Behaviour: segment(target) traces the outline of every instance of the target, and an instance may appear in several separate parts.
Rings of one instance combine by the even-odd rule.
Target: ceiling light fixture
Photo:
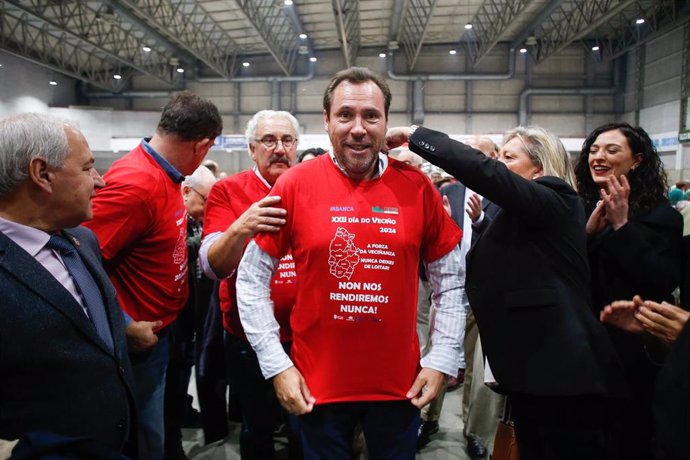
[[[147,53],[150,52],[151,52],[152,49],[148,46],[144,46],[143,45],[142,50]]]
[[[317,58],[313,56],[309,58],[310,62],[316,62],[317,60]]]
[[[384,52],[378,54],[380,55],[377,55],[381,58],[385,58],[386,57],[386,53],[382,53]]]
[[[636,18],[635,24],[640,25],[645,23],[645,19],[643,18],[638,18],[637,20]]]
[[[464,28],[467,30],[471,30],[473,27],[471,23],[466,23],[468,24],[465,24]]]
[[[595,45],[596,46],[592,46],[591,50],[597,52],[595,51],[599,51],[600,47],[599,49],[599,46]]]
[[[52,86],[57,86],[58,83],[54,80],[50,80],[49,83]]]
[[[454,49],[450,49],[452,50],[449,50],[449,54],[452,55],[458,54],[456,53],[458,52]]]
[[[120,74],[114,74],[113,77],[115,80],[119,80],[123,78],[122,77]]]
[[[245,60],[242,64],[243,68],[244,66],[245,68],[250,66],[250,63],[246,61]]]
[[[185,69],[181,67],[178,67],[176,70],[176,72],[180,73],[184,73],[185,71]]]
[[[305,39],[307,38],[307,34],[305,33],[300,33],[299,36],[300,39]]]
[[[527,53],[527,48],[523,48],[525,47],[521,48],[520,47],[519,51],[522,55],[523,54]]]
[[[284,4],[285,6],[289,6],[293,5],[293,0],[284,0]]]

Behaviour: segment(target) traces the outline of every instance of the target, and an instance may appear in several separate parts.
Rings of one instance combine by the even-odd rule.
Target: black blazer
[[[0,365],[0,439],[15,439],[25,432],[46,431],[68,436],[92,437],[115,451],[122,451],[136,426],[132,387],[132,378],[126,343],[124,317],[118,304],[115,291],[102,267],[97,239],[90,230],[80,227],[63,232],[67,236],[74,236],[79,242],[78,252],[101,289],[114,341],[114,353],[110,352],[98,335],[83,310],[73,297],[41,264],[0,231]],[[127,450],[130,454],[135,453],[130,443]]]
[[[463,230],[463,226],[465,213],[464,202],[465,198],[466,188],[460,181],[444,186],[440,191],[441,195],[447,197],[451,208],[451,217],[458,227]]]
[[[483,347],[497,381],[506,393],[545,396],[590,395],[611,395],[626,391],[620,365],[603,327],[591,312],[589,292],[589,268],[587,262],[584,209],[576,192],[562,180],[554,177],[545,177],[530,181],[511,172],[501,163],[441,133],[419,127],[409,141],[410,149],[451,174],[501,208],[468,253],[466,289],[479,327]]]

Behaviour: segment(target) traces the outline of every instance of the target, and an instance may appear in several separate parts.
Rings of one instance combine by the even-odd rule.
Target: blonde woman
[[[466,291],[482,337],[482,346],[501,392],[510,396],[521,460],[618,459],[614,440],[616,397],[625,387],[620,366],[604,329],[592,312],[589,297],[589,271],[587,263],[584,207],[574,188],[575,178],[567,153],[557,137],[540,127],[519,127],[507,132],[497,161],[439,132],[420,127],[393,128],[388,132],[387,148],[409,141],[409,149],[455,176],[460,181],[501,208],[467,255]]]

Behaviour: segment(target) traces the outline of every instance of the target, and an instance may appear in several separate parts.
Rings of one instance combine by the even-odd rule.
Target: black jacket
[[[466,288],[492,370],[502,389],[508,393],[544,396],[595,395],[613,395],[626,392],[620,365],[603,327],[592,313],[589,292],[589,268],[587,263],[584,208],[576,192],[562,180],[554,177],[545,177],[529,181],[511,172],[501,163],[441,133],[419,127],[409,141],[411,150],[453,175],[471,189],[481,194],[501,208],[476,242],[468,255]]]
[[[67,236],[72,235],[80,242],[77,251],[101,289],[114,343],[114,352],[110,352],[101,340],[81,307],[67,290],[33,257],[0,231],[0,370],[0,439],[17,439],[22,433],[41,431],[58,433],[62,435],[91,437],[113,450],[122,451],[136,427],[136,415],[133,399],[131,370],[127,352],[124,317],[117,301],[116,293],[102,266],[96,236],[89,230],[81,227],[63,232]],[[137,455],[128,448],[130,455]]]

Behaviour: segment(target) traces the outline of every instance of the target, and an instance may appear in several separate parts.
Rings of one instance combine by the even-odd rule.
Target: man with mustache
[[[270,195],[285,212],[285,224],[277,231],[260,233],[248,246],[238,270],[237,282],[238,304],[244,329],[257,354],[265,379],[272,379],[279,401],[290,412],[298,414],[305,459],[353,459],[352,442],[355,426],[360,423],[371,458],[414,459],[420,408],[436,396],[446,375],[456,375],[465,320],[462,304],[464,274],[458,244],[462,233],[443,209],[441,197],[426,176],[418,169],[383,155],[391,97],[386,81],[366,68],[354,67],[337,73],[331,80],[323,97],[324,123],[333,151],[286,172],[275,185]],[[280,345],[269,282],[281,257],[291,252],[298,280],[297,299],[290,320],[293,330],[292,356],[285,354]],[[436,313],[429,351],[421,360],[416,328],[417,283],[420,259],[426,264]]]
[[[272,384],[263,378],[256,355],[247,340],[238,315],[235,291],[235,272],[247,244],[257,232],[276,232],[285,222],[285,210],[277,207],[280,197],[266,197],[276,180],[295,163],[299,126],[294,116],[284,111],[262,110],[254,115],[247,124],[246,134],[250,155],[255,164],[252,169],[221,180],[214,185],[209,195],[204,223],[200,260],[204,271],[209,277],[221,279],[220,295],[224,329],[227,333],[225,337],[226,358],[230,372],[230,386],[239,399],[244,424],[240,437],[240,451],[243,459],[271,459],[275,456],[272,438],[275,420],[279,407]],[[280,327],[280,340],[284,349],[289,352],[291,341],[289,318],[295,299],[295,273],[291,255],[287,254],[281,261],[271,283],[271,295],[276,307],[275,311]],[[301,458],[298,439],[289,434],[290,458]]]

